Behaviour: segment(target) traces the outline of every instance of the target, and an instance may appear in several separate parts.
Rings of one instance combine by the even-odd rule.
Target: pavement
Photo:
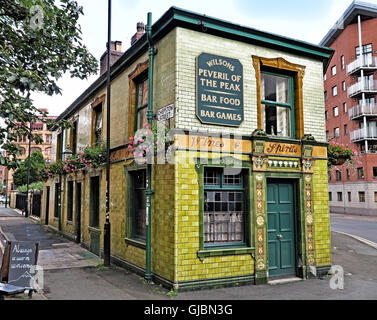
[[[170,291],[156,284],[147,284],[142,277],[126,270],[114,266],[104,267],[102,260],[77,244],[60,236],[29,218],[24,218],[14,211],[0,207],[0,230],[8,239],[28,241],[39,241],[40,247],[38,265],[43,266],[43,288],[32,296],[31,300],[162,300],[172,303],[184,300],[316,300],[377,300],[377,249],[359,240],[342,233],[332,232],[332,264],[340,266],[337,270],[336,277],[330,275],[321,279],[311,278],[306,280],[274,285],[250,285],[186,292],[178,292]],[[15,300],[26,299],[24,293],[14,296],[6,296],[5,300]],[[343,278],[339,278],[339,271],[343,271]]]

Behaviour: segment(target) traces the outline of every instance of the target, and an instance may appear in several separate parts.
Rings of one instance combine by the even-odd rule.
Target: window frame
[[[335,76],[337,72],[336,67],[336,65],[333,65],[331,68],[331,76]]]
[[[360,191],[358,192],[359,198],[359,202],[361,203],[365,203],[366,201],[366,195],[365,191]]]
[[[294,84],[293,77],[289,75],[283,73],[261,70],[261,80],[263,75],[264,74],[271,75],[288,79],[289,91],[289,103],[283,103],[264,99],[260,98],[261,105],[264,104],[265,106],[289,108],[290,112],[290,126],[289,130],[290,132],[290,136],[280,136],[276,135],[276,137],[286,139],[296,139],[295,113]],[[263,117],[266,116],[262,114],[262,123],[266,124],[266,120],[263,121]],[[275,136],[274,134],[270,136]]]
[[[358,179],[365,179],[364,170],[364,168],[362,167],[358,167],[357,169],[357,173]]]
[[[124,166],[126,183],[126,189],[125,187],[126,197],[126,204],[127,202],[125,213],[126,211],[125,228],[125,243],[144,249],[146,248],[146,238],[138,237],[134,237],[134,210],[135,212],[134,203],[134,195],[135,195],[133,186],[134,182],[134,176],[137,172],[143,170],[146,172],[147,165],[140,165],[133,163],[134,164]],[[147,178],[145,175],[145,179]]]
[[[247,238],[247,221],[246,217],[247,211],[247,199],[245,181],[245,172],[241,168],[241,184],[236,186],[237,185],[224,185],[224,170],[227,167],[208,166],[204,166],[203,175],[203,187],[204,193],[207,191],[239,191],[243,193],[243,208],[242,212],[243,226],[243,230],[242,230],[244,241],[235,242],[207,243],[205,242],[204,237],[204,229],[203,232],[203,241],[204,249],[218,248],[239,247],[245,247],[248,241]],[[211,169],[216,170],[220,172],[220,180],[218,185],[206,185],[204,180],[205,174],[206,169]],[[204,212],[205,212],[203,207],[203,228],[204,226]],[[205,196],[204,201],[205,203]]]
[[[259,130],[263,130],[262,122],[261,89],[261,69],[266,70],[271,70],[274,72],[285,73],[293,77],[294,81],[294,102],[295,124],[295,130],[294,135],[296,139],[301,139],[305,133],[304,127],[303,96],[303,80],[306,68],[306,66],[293,63],[281,57],[269,58],[253,55],[252,57],[252,61],[255,72],[257,95],[257,124]]]
[[[134,120],[134,124],[133,129],[134,127],[134,131],[133,133],[135,134],[137,130],[142,128],[138,128],[139,112],[143,110],[148,108],[148,101],[147,99],[147,103],[140,106],[138,104],[139,92],[139,88],[140,84],[143,84],[143,89],[142,89],[144,92],[144,86],[145,82],[148,82],[148,73],[145,71],[134,80],[136,89],[135,108]],[[148,85],[148,89],[147,96],[149,93],[149,83]],[[147,112],[145,116],[148,116]],[[142,101],[143,99],[143,94],[142,96]]]
[[[338,92],[337,91],[337,85],[336,85],[332,87],[332,95],[333,97],[337,96]],[[334,88],[335,90],[335,95],[334,92]]]

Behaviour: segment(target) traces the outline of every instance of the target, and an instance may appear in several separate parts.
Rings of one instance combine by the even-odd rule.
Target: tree
[[[29,184],[37,182],[42,181],[45,167],[46,167],[45,160],[42,153],[39,151],[35,151],[31,153],[30,160],[30,173]],[[28,162],[28,158],[26,158],[20,165],[18,169],[14,172],[13,177],[13,181],[16,187],[21,186],[27,184]]]
[[[44,118],[47,114],[38,110],[30,96],[32,92],[44,93],[50,95],[61,94],[61,90],[56,83],[66,71],[73,77],[84,79],[97,72],[97,61],[89,52],[82,42],[80,26],[78,20],[84,9],[72,0],[60,0],[59,7],[56,0],[0,0],[0,115],[5,123],[5,127],[0,128],[0,145],[6,152],[6,156],[0,156],[0,164],[5,165],[9,168],[16,168],[20,162],[17,158],[21,153],[15,142],[18,136],[31,136],[31,131],[27,123],[39,120],[51,125],[51,121]],[[34,143],[41,143],[42,139],[38,136],[34,136]],[[62,127],[70,126],[68,122],[61,122]]]

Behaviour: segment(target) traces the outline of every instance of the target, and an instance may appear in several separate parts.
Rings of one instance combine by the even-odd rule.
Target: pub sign
[[[196,72],[197,90],[197,116],[202,123],[231,126],[238,126],[242,123],[244,115],[243,110],[243,71],[242,66],[239,60],[220,56],[206,53],[203,53],[197,57],[197,68]]]

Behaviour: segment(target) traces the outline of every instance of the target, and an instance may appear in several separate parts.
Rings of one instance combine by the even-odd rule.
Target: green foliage
[[[45,164],[45,160],[42,153],[39,151],[33,151],[30,157],[30,173],[29,184],[40,181],[44,180]],[[14,172],[13,179],[14,183],[16,187],[21,186],[27,184],[28,162],[28,158],[26,158],[20,165],[18,169]]]
[[[70,73],[71,77],[76,77],[83,79],[97,72],[97,61],[89,52],[82,42],[80,26],[77,21],[83,13],[83,8],[72,0],[0,0],[0,116],[4,121],[5,125],[0,130],[0,145],[6,152],[6,157],[0,157],[0,163],[14,169],[20,164],[17,160],[20,151],[14,143],[18,136],[32,136],[28,123],[40,120],[51,125],[53,122],[44,118],[47,114],[38,110],[33,104],[31,93],[44,93],[48,95],[61,94],[61,90],[56,83],[65,73]],[[34,142],[41,143],[42,139],[38,136],[33,136]],[[63,121],[59,125],[66,127],[67,123]]]
[[[100,146],[90,147],[88,146],[82,151],[78,154],[70,157],[65,161],[58,161],[52,164],[45,169],[46,177],[51,177],[54,175],[63,175],[76,172],[76,171],[84,169],[85,170],[99,167],[105,163],[106,163],[106,148],[102,145],[98,145]]]
[[[30,184],[29,185],[29,190],[43,190],[43,182],[35,182]],[[26,193],[27,191],[27,184],[26,184],[17,188],[17,191],[22,193]]]
[[[64,162],[60,160],[54,163],[50,164],[46,169],[46,172],[48,177],[55,175],[61,175],[66,173],[64,167]]]

